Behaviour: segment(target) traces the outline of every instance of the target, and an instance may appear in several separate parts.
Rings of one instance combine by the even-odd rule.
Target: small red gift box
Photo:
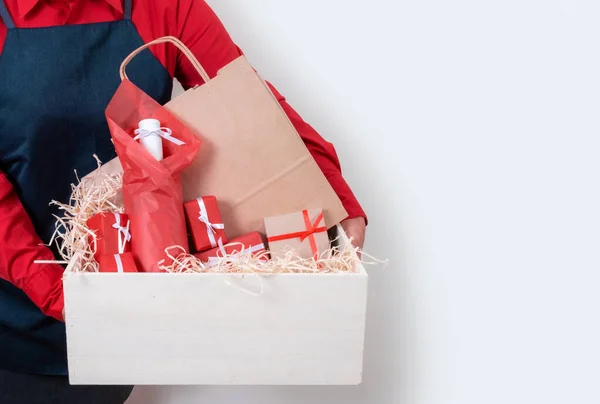
[[[196,251],[201,252],[219,246],[218,242],[226,243],[227,241],[216,198],[213,196],[205,196],[189,202],[185,203],[185,209],[186,215],[191,231]]]
[[[103,255],[121,254],[131,252],[131,235],[129,229],[129,220],[128,215],[120,213],[101,212],[95,215],[87,221],[88,228],[96,234],[95,240],[96,244],[96,252],[94,257],[98,262]],[[93,247],[94,237],[90,235],[89,242]]]
[[[112,273],[116,272],[119,273],[131,273],[138,272],[134,259],[133,253],[125,253],[123,254],[119,254],[105,255],[101,257],[100,261],[99,272]]]
[[[266,262],[269,258],[262,237],[259,232],[254,232],[232,239],[229,243],[201,253],[194,254],[194,256],[204,262],[208,262],[209,264],[219,258],[228,255],[250,255],[259,256]]]

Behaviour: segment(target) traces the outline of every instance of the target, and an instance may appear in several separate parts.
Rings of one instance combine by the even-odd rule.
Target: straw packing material
[[[98,170],[72,185],[72,195],[67,205],[53,200],[52,205],[58,206],[63,213],[62,217],[56,216],[56,230],[50,244],[56,243],[62,260],[55,263],[68,263],[75,257],[80,260],[80,264],[73,267],[74,272],[97,272],[99,265],[93,258],[96,251],[95,235],[87,226],[87,220],[96,214],[102,212],[123,212],[121,195],[122,175],[105,172],[97,158]],[[295,273],[325,273],[354,272],[358,254],[362,254],[363,264],[378,264],[385,263],[366,254],[350,243],[343,247],[333,247],[325,251],[316,259],[303,259],[291,249],[284,256],[265,261],[263,255],[234,254],[216,257],[209,266],[186,252],[184,248],[177,246],[167,248],[166,252],[171,261],[169,265],[159,265],[162,270],[169,273],[241,273],[264,274]],[[371,262],[366,262],[364,257],[371,258]],[[90,236],[94,242],[89,244]],[[240,244],[240,251],[244,248]]]
[[[62,213],[62,216],[55,215],[56,221],[56,229],[49,244],[56,243],[59,254],[63,261],[56,261],[59,263],[68,262],[76,256],[81,259],[81,264],[76,270],[86,272],[98,272],[98,264],[93,257],[96,251],[96,234],[87,228],[87,220],[96,214],[102,212],[123,212],[121,200],[122,174],[110,174],[102,170],[101,162],[96,158],[99,168],[92,174],[82,179],[78,179],[78,184],[72,186],[72,193],[68,204],[52,201],[52,205],[57,206]],[[95,242],[89,243],[90,235]]]

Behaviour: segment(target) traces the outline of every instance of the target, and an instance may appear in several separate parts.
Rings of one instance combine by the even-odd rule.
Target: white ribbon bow
[[[208,238],[213,248],[217,246],[217,241],[215,238],[216,230],[224,230],[224,223],[219,223],[215,224],[210,222],[208,217],[208,213],[204,202],[202,198],[197,198],[198,203],[200,212],[198,220],[206,225]],[[218,241],[221,241],[220,237]]]
[[[120,220],[121,216],[116,212],[114,213],[115,219],[115,223],[111,226],[118,230],[118,248],[119,254],[123,254],[125,249],[126,243],[131,240],[131,235],[129,231],[130,222],[128,219],[126,227],[122,227]]]
[[[147,137],[151,135],[157,135],[164,139],[169,141],[179,146],[184,145],[184,142],[172,136],[172,130],[165,127],[161,127],[160,129],[154,130],[141,129],[137,129],[133,132],[138,136],[134,136],[134,140],[142,139]]]

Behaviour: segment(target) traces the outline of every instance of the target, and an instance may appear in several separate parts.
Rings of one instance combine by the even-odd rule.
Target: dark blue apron
[[[132,0],[125,0],[123,21],[41,28],[16,28],[4,2],[0,0],[0,17],[8,29],[5,43],[0,59],[0,169],[8,176],[42,240],[48,242],[54,230],[53,214],[58,212],[48,204],[52,200],[67,202],[71,193],[70,184],[76,181],[74,170],[82,177],[96,168],[94,153],[105,163],[116,156],[105,119],[104,111],[120,82],[118,70],[123,59],[143,42],[131,20]],[[4,280],[0,280],[0,368],[27,373],[48,374],[67,374],[64,324],[44,316],[21,291]],[[128,74],[132,81],[162,105],[170,99],[173,79],[150,51],[146,50],[132,61],[128,68]]]

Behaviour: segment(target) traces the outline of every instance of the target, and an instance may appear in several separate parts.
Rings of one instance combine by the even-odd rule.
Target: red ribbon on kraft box
[[[321,252],[329,247],[329,239],[327,233],[327,228],[324,223],[324,216],[322,210],[318,209],[311,209],[291,214],[273,217],[265,219],[265,226],[271,254],[277,256],[282,256],[291,249],[295,250],[302,258],[309,258],[318,259]],[[296,227],[299,222],[298,215],[302,215],[301,219],[305,228],[301,231],[282,233],[280,230],[291,227]],[[303,245],[308,238],[310,250],[307,250]],[[316,216],[313,220],[310,219]]]

